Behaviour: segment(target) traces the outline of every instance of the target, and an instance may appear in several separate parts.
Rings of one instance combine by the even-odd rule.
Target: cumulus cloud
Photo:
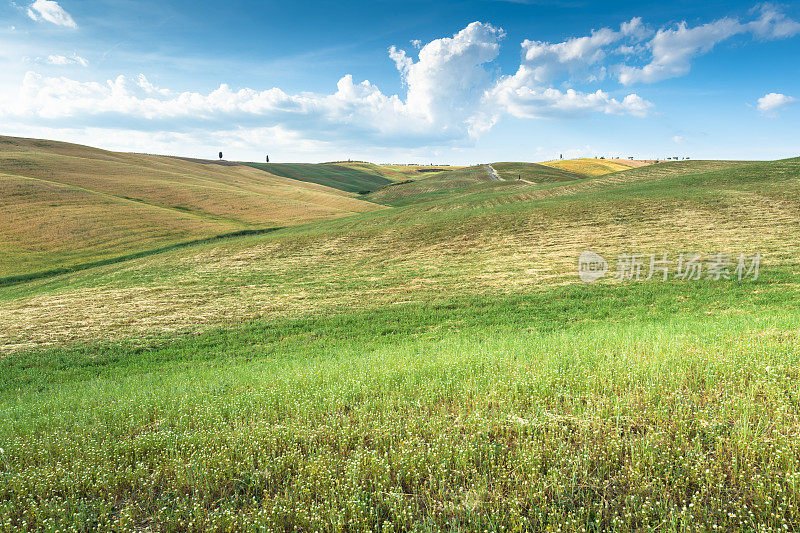
[[[622,24],[618,30],[603,28],[591,31],[590,35],[571,38],[563,42],[555,43],[527,40],[522,42],[522,63],[519,75],[523,74],[538,83],[546,83],[565,71],[574,75],[602,62],[608,55],[609,46],[624,40],[641,40],[652,32],[643,24],[642,19],[638,17]],[[604,77],[604,68],[598,72],[585,76],[591,80]]]
[[[134,79],[122,75],[106,82],[82,81],[27,72],[17,95],[0,104],[0,118],[43,121],[52,126],[129,129],[147,131],[238,130],[240,137],[253,137],[247,133],[270,127],[322,142],[358,139],[376,146],[419,146],[442,145],[477,136],[490,129],[502,114],[533,118],[577,116],[589,113],[645,115],[653,105],[633,93],[619,100],[600,90],[585,92],[539,84],[535,75],[527,75],[529,64],[537,60],[533,51],[515,76],[493,77],[489,68],[498,56],[504,31],[487,23],[474,22],[450,37],[436,39],[409,52],[392,47],[387,51],[404,83],[405,95],[387,95],[369,81],[356,82],[350,74],[342,77],[331,94],[289,94],[280,89],[234,89],[224,83],[209,93],[189,91],[175,92],[155,86],[143,73]],[[543,52],[550,60],[566,64],[597,55],[598,46],[642,31],[641,21],[634,19],[613,33],[597,32],[587,39],[575,39],[562,46],[554,45]],[[83,64],[78,55],[48,57],[51,64]]]
[[[757,109],[766,116],[773,117],[777,116],[777,112],[778,110],[796,102],[796,99],[790,96],[784,94],[771,92],[765,95],[757,100]]]
[[[454,117],[468,117],[475,112],[480,101],[480,93],[489,86],[489,77],[484,65],[497,59],[500,48],[499,41],[504,35],[504,31],[489,24],[474,22],[450,38],[437,39],[420,48],[416,62],[405,51],[390,47],[389,55],[394,61],[407,89],[406,100],[403,109],[406,114],[415,116],[421,122],[447,129],[459,126],[451,123]]]
[[[61,7],[57,1],[51,0],[36,0],[27,8],[27,13],[30,18],[35,21],[45,21],[60,26],[74,28],[78,27],[72,16]]]
[[[178,131],[201,127],[210,128],[261,127],[265,125],[279,125],[287,129],[325,137],[358,136],[376,139],[408,136],[414,132],[423,135],[433,135],[425,116],[412,110],[396,96],[386,96],[368,81],[355,83],[350,75],[339,80],[336,91],[329,95],[301,94],[293,95],[276,88],[260,91],[249,89],[234,90],[225,84],[206,94],[188,91],[174,94],[154,87],[143,75],[134,81],[122,75],[103,83],[78,81],[65,77],[48,77],[29,71],[25,76],[17,97],[0,108],[0,117],[34,118],[52,123],[60,123],[90,127],[108,127],[115,125],[138,129],[153,129],[165,131]]]
[[[753,38],[765,40],[789,38],[800,33],[800,23],[791,19],[771,4],[762,4],[753,10],[755,18],[745,23],[735,18],[724,17],[708,23],[692,27],[684,20],[673,27],[660,28],[656,32],[638,17],[622,23],[616,30],[608,27],[592,30],[589,34],[554,43],[526,39],[522,44],[522,62],[516,77],[525,77],[526,83],[545,84],[567,74],[572,80],[593,82],[604,79],[611,71],[622,85],[655,82],[689,73],[692,59],[709,52],[718,44],[737,35],[750,34]]]
[[[620,100],[599,89],[589,92],[583,92],[570,87],[565,90],[551,86],[555,81],[565,78],[594,84],[605,77],[605,68],[602,64],[611,50],[622,42],[634,42],[652,33],[639,18],[635,18],[621,24],[618,30],[607,28],[594,30],[587,36],[575,37],[556,43],[527,40],[523,41],[521,63],[515,74],[500,77],[492,87],[483,94],[483,112],[472,120],[471,126],[476,132],[490,129],[505,113],[520,118],[573,117],[591,113],[622,114],[645,117],[654,105],[633,92]]]
[[[148,95],[154,94],[158,94],[164,96],[168,95],[172,92],[168,89],[159,88],[152,84],[147,78],[144,74],[139,74],[136,80],[136,85],[141,89]]]

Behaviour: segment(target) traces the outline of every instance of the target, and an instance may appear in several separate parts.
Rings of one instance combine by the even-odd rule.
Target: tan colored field
[[[244,229],[278,227],[328,219],[382,208],[345,192],[319,185],[276,176],[250,167],[214,165],[168,157],[118,153],[59,142],[0,137],[0,252],[0,278],[73,265]]]
[[[579,158],[581,159],[561,160],[547,161],[540,164],[581,174],[589,176],[598,176],[651,164],[653,162],[619,159],[607,159]]]

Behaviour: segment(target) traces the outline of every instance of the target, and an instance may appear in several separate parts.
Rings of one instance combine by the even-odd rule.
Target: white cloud
[[[734,18],[722,18],[713,22],[690,28],[685,21],[672,28],[661,28],[647,44],[652,54],[650,62],[641,67],[625,65],[617,66],[618,81],[626,85],[639,82],[650,83],[688,74],[691,68],[691,60],[712,50],[717,44],[737,35],[749,33],[761,39],[777,39],[790,37],[800,33],[800,23],[790,19],[771,6],[765,5],[760,8],[761,15],[757,19],[745,24]]]
[[[619,81],[625,85],[640,82],[650,83],[686,74],[690,71],[692,58],[710,52],[717,44],[737,35],[749,34],[758,39],[781,39],[800,34],[800,23],[789,18],[772,5],[764,4],[753,10],[759,14],[753,21],[742,22],[734,18],[722,18],[706,24],[691,27],[684,21],[671,28],[662,28],[655,32],[638,17],[622,23],[617,30],[608,27],[592,30],[589,35],[571,38],[562,42],[554,43],[526,39],[522,44],[522,61],[517,77],[525,76],[527,84],[547,84],[566,74],[573,80],[593,82],[604,79],[609,70],[615,73]],[[610,56],[623,56],[622,64],[610,64]]]
[[[425,43],[413,42],[410,52],[391,47],[388,52],[404,84],[404,94],[386,94],[368,80],[358,82],[349,75],[342,76],[331,93],[287,93],[277,87],[261,90],[247,88],[235,89],[224,83],[211,92],[175,91],[158,87],[143,74],[133,78],[122,76],[106,81],[82,81],[27,72],[17,93],[0,95],[0,117],[4,122],[97,131],[159,132],[164,138],[177,139],[172,134],[203,136],[212,132],[229,140],[256,143],[277,131],[299,146],[301,140],[316,143],[360,144],[376,147],[434,147],[474,138],[491,129],[504,115],[532,119],[583,116],[591,113],[645,117],[652,111],[653,104],[638,94],[620,94],[597,87],[612,68],[624,83],[652,81],[689,72],[691,59],[733,35],[747,33],[762,39],[784,38],[800,32],[800,26],[770,6],[759,8],[756,19],[746,23],[727,18],[691,28],[684,22],[672,28],[653,31],[638,17],[613,28],[602,28],[556,43],[524,40],[519,68],[510,76],[498,73],[496,63],[504,31],[490,24],[474,22],[452,36]],[[55,1],[37,0],[30,6],[34,18],[75,27],[73,20]],[[84,57],[52,55],[41,61],[56,65],[89,65]],[[632,61],[632,65],[614,66],[618,61]]]
[[[504,35],[504,31],[489,24],[473,22],[452,37],[434,40],[420,48],[416,63],[405,51],[391,47],[389,53],[397,67],[407,88],[407,94],[404,110],[405,114],[412,115],[422,122],[446,128],[458,128],[465,118],[474,113],[480,101],[480,95],[489,83],[489,77],[483,65],[496,60],[500,49],[499,41]]]
[[[490,85],[489,76],[483,65],[497,58],[502,31],[487,24],[473,23],[451,37],[435,40],[421,47],[417,60],[394,48],[389,51],[407,88],[404,99],[397,95],[386,95],[368,81],[356,83],[349,74],[341,78],[332,94],[288,94],[278,88],[259,91],[251,89],[234,90],[224,83],[208,94],[189,91],[177,93],[155,87],[143,74],[134,80],[121,76],[103,83],[78,81],[64,77],[52,78],[33,72],[26,73],[19,94],[0,105],[0,117],[99,127],[113,125],[149,130],[182,131],[192,128],[240,127],[250,129],[270,125],[301,133],[306,137],[326,141],[332,139],[357,139],[383,145],[419,145],[451,142],[469,135],[470,118],[479,108],[483,91]]]
[[[159,94],[164,96],[168,95],[172,92],[167,89],[162,89],[155,86],[150,82],[144,74],[139,74],[136,81],[137,86],[143,90],[147,94]]]
[[[790,96],[784,94],[771,92],[765,95],[757,100],[757,109],[766,116],[773,117],[777,116],[777,112],[778,110],[796,102],[796,99]]]
[[[247,88],[236,90],[225,84],[206,94],[190,91],[176,92],[156,87],[143,74],[134,79],[123,76],[105,82],[83,81],[28,72],[17,95],[0,104],[0,118],[42,122],[50,125],[63,124],[72,127],[130,129],[144,131],[236,130],[243,132],[271,126],[294,132],[303,138],[326,142],[358,140],[376,146],[437,146],[479,135],[492,127],[502,114],[533,118],[574,116],[590,113],[646,115],[652,105],[634,93],[619,100],[600,90],[585,92],[570,89],[562,90],[530,83],[535,77],[525,76],[527,67],[523,65],[515,76],[492,79],[486,67],[497,59],[504,31],[489,24],[474,22],[452,36],[434,40],[420,47],[416,57],[392,47],[389,51],[405,86],[405,95],[387,95],[369,81],[356,82],[351,75],[342,76],[332,94],[299,93],[289,94],[278,88],[256,90]],[[608,42],[608,38],[598,34],[588,42],[578,39],[552,52],[565,60],[590,54],[595,41]],[[56,64],[80,61],[76,57],[52,56],[50,62]],[[635,31],[639,24],[635,19],[619,33]]]
[[[351,135],[377,138],[406,137],[412,132],[422,135],[432,135],[431,129],[437,126],[428,122],[425,115],[413,111],[396,96],[386,96],[367,81],[357,84],[348,75],[339,80],[336,92],[329,95],[302,94],[290,95],[277,88],[260,91],[249,89],[234,90],[225,84],[207,94],[195,92],[172,93],[153,87],[144,76],[135,81],[122,76],[104,83],[76,81],[65,77],[52,78],[28,71],[16,97],[0,105],[0,116],[92,127],[116,125],[134,129],[176,131],[200,127],[261,127],[265,125],[279,125],[290,130],[301,131],[310,136],[342,136]]]
[[[681,144],[685,142],[685,141],[684,137],[677,135],[672,137],[672,141],[677,144]]]
[[[89,65],[88,60],[76,54],[73,54],[69,56],[59,55],[49,55],[46,60],[47,63],[54,65],[64,66],[71,65],[79,65],[83,67],[88,67]]]
[[[58,2],[51,0],[36,0],[27,8],[27,13],[30,18],[35,21],[46,21],[56,25],[72,28],[78,27],[72,16],[61,7]]]
[[[761,12],[761,16],[747,24],[748,31],[761,38],[768,39],[779,39],[792,37],[800,33],[800,23],[789,18],[784,14],[778,11],[776,7],[770,4],[763,4],[754,9]]]
[[[547,83],[561,73],[566,71],[573,75],[601,62],[608,56],[608,46],[624,39],[642,39],[650,33],[640,18],[635,18],[630,21],[623,23],[618,31],[607,28],[592,31],[589,36],[575,37],[559,43],[525,40],[522,44],[523,59],[521,67],[529,78],[537,83]],[[596,73],[585,76],[591,79],[604,78],[604,71],[600,76]]]
[[[590,113],[625,114],[640,117],[646,116],[654,105],[635,94],[630,94],[619,100],[599,89],[592,92],[584,92],[571,88],[563,90],[552,86],[553,81],[566,75],[571,79],[577,77],[592,84],[605,78],[605,68],[601,63],[606,59],[612,44],[615,48],[620,41],[629,41],[643,38],[651,33],[638,17],[622,24],[618,31],[607,28],[592,31],[589,36],[575,37],[559,43],[525,40],[522,44],[522,57],[520,66],[515,74],[508,76],[501,76],[493,87],[484,93],[484,112],[472,120],[472,128],[477,131],[489,130],[505,113],[520,118],[566,117],[579,116]]]
[[[617,114],[625,114],[641,117],[647,116],[653,105],[636,94],[628,94],[621,101],[611,97],[600,89],[589,94],[571,89],[564,91],[553,88],[532,86],[520,81],[524,76],[519,77],[515,75],[501,80],[486,96],[486,100],[496,106],[495,122],[503,112],[519,118],[569,117],[584,115],[590,113]]]

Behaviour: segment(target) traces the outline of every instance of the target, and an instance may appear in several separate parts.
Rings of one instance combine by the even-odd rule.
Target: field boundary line
[[[170,245],[95,261],[66,267],[31,273],[4,277],[0,278],[0,287],[6,287],[20,284],[30,281],[48,278],[107,265],[115,264],[176,250],[223,240],[246,236],[260,235],[277,231],[287,227],[272,227],[274,228],[247,229],[189,241],[182,242]]]

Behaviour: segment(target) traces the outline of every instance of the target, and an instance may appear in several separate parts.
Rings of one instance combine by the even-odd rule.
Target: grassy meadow
[[[301,181],[314,183],[353,193],[365,194],[383,186],[393,183],[393,180],[365,165],[313,164],[271,163],[246,163],[246,165],[279,176]]]
[[[552,182],[561,182],[572,181],[587,177],[588,175],[535,163],[503,162],[505,163],[493,163],[492,167],[497,171],[500,178],[506,180],[524,180],[533,184]]]
[[[0,287],[0,531],[795,531],[800,529],[800,289],[796,244],[800,236],[800,159],[771,162],[684,161],[596,174],[512,163],[492,165],[504,180],[491,182],[486,164],[424,175],[362,195],[371,210],[325,220],[308,221],[266,233],[205,242],[144,257]],[[577,280],[577,256],[588,248],[614,262],[620,254],[762,254],[759,279],[619,281],[612,273],[593,285]],[[529,171],[532,179],[516,180],[504,176]]]

